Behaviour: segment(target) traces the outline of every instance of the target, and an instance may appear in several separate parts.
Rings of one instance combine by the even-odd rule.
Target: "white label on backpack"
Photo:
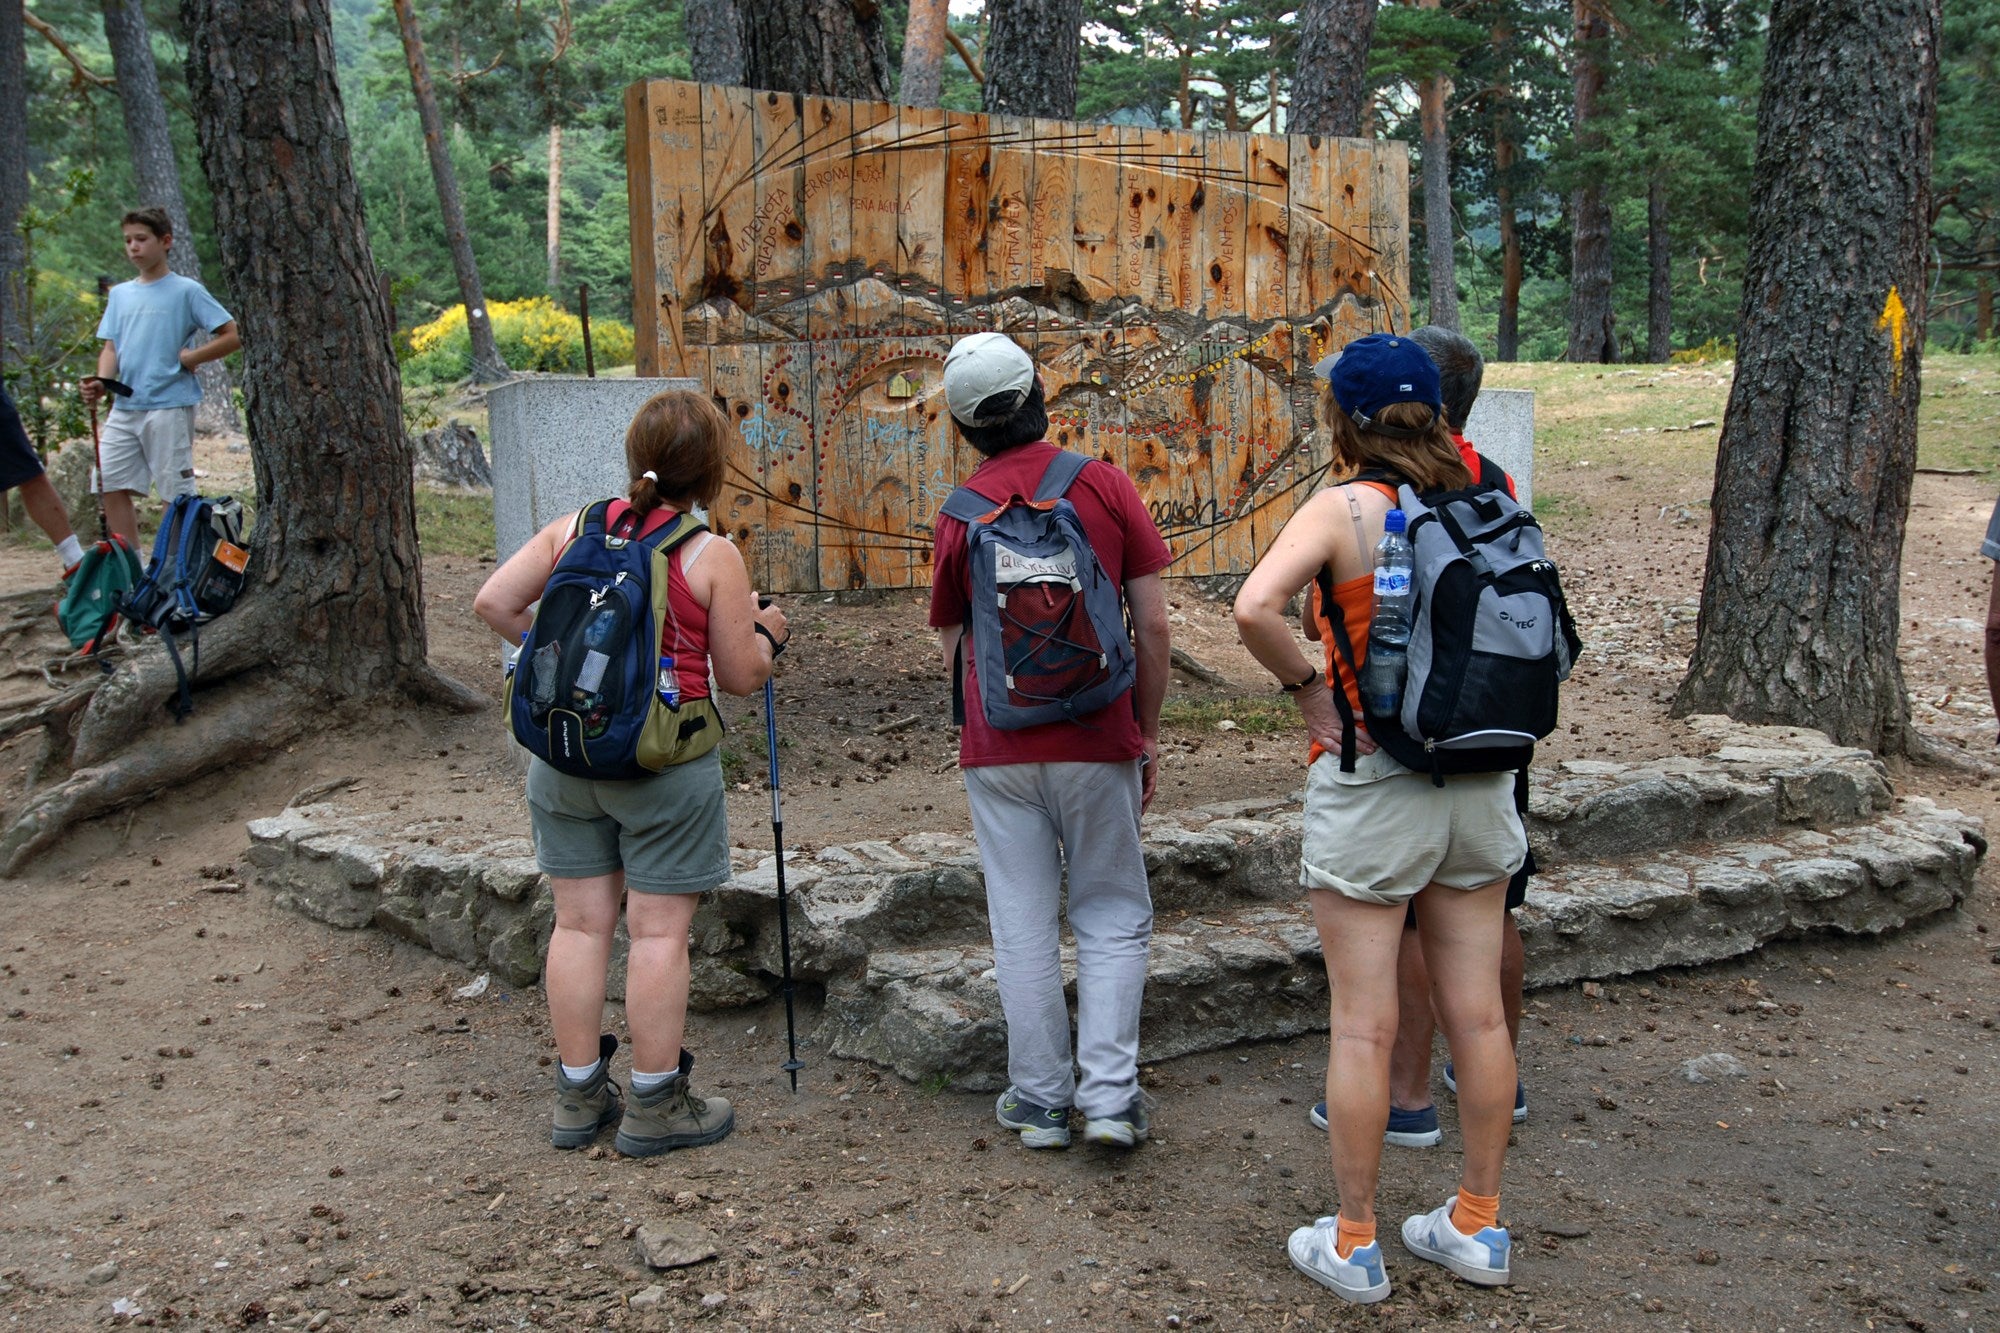
[[[1058,581],[1075,584],[1077,564],[1074,552],[1066,546],[1056,554],[1045,556],[1030,556],[996,544],[995,553],[995,584],[1000,590],[1021,583]]]
[[[1374,592],[1378,596],[1406,594],[1411,588],[1411,575],[1409,571],[1384,568],[1377,568],[1374,577]]]
[[[609,661],[608,656],[596,650],[587,650],[576,679],[576,688],[585,692],[596,692],[601,684]]]

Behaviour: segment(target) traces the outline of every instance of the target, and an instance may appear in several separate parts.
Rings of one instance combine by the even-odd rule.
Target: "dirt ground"
[[[1395,1295],[1367,1311],[1345,1306],[1288,1268],[1284,1235],[1334,1205],[1323,1138],[1305,1120],[1326,1069],[1324,1037],[1243,1048],[1149,1066],[1157,1137],[1134,1154],[1025,1152],[992,1122],[990,1097],[914,1086],[809,1048],[797,1096],[782,1082],[783,1010],[774,1006],[695,1018],[698,1084],[736,1100],[739,1131],[722,1145],[644,1162],[546,1147],[549,1039],[538,992],[451,997],[466,973],[376,932],[339,933],[273,908],[242,876],[243,822],[336,775],[359,779],[342,798],[526,827],[497,718],[382,717],[88,829],[0,890],[0,1318],[9,1328],[180,1327],[745,1328],[1318,1327],[1771,1330],[2000,1328],[2000,1123],[1995,868],[1964,911],[1885,941],[1805,938],[1729,964],[1533,994],[1520,1054],[1533,1115],[1516,1133],[1502,1212],[1518,1243],[1512,1289],[1477,1291],[1387,1246]],[[1544,759],[1670,753],[1684,736],[1665,708],[1689,648],[1705,542],[1708,432],[1553,451],[1535,480],[1590,649]],[[863,606],[794,598],[798,643],[780,690],[788,840],[797,846],[968,824],[951,765],[947,682],[922,628],[922,598],[897,594]],[[1905,661],[1921,727],[1988,760],[1996,730],[1979,667],[1988,564],[1974,555],[1994,493],[1988,476],[1919,476],[1906,561]],[[1175,585],[1175,639],[1229,683],[1173,685],[1162,801],[1168,807],[1301,785],[1301,743],[1270,683],[1235,644],[1225,606]],[[462,679],[495,686],[498,646],[469,616],[484,561],[438,556],[425,564],[434,657]],[[1454,1106],[1440,1085],[1444,1148],[1386,1152],[1381,1209],[1389,1220],[1436,1205],[1453,1184]],[[769,845],[758,709],[732,704],[732,834],[747,846]],[[641,1222],[693,1218],[716,1234],[717,1258],[663,1275],[643,1272],[628,1235]],[[1979,771],[1926,767],[1898,773],[1899,786],[1987,816],[2000,815],[2000,786]],[[23,589],[47,578],[47,550],[0,544],[0,586]],[[1739,1055],[1749,1077],[1694,1086],[1679,1066],[1712,1050]],[[0,808],[20,799],[30,746],[0,747]],[[46,689],[35,673],[0,683],[0,710]],[[0,647],[32,672],[37,647],[18,640]]]

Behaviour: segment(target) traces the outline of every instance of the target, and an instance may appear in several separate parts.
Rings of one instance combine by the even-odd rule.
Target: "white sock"
[[[560,1066],[564,1077],[570,1082],[574,1084],[585,1082],[596,1074],[603,1063],[601,1059],[586,1066],[576,1067],[570,1066],[565,1063]]]
[[[82,558],[82,548],[76,536],[72,534],[56,545],[55,551],[62,566],[66,571]]]
[[[644,1073],[634,1070],[630,1076],[630,1089],[636,1095],[642,1095],[655,1091],[677,1076],[679,1071],[675,1070],[661,1073]]]

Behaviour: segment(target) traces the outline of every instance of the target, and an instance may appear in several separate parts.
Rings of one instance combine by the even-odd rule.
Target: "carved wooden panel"
[[[737,424],[743,441],[717,515],[744,547],[759,587],[779,591],[922,585],[928,578],[931,518],[978,457],[956,441],[943,405],[940,365],[953,337],[995,328],[1017,338],[1040,364],[1056,442],[1126,468],[1170,542],[1178,575],[1243,573],[1325,471],[1309,366],[1328,349],[1367,332],[1407,328],[1407,155],[1399,143],[1080,125],[654,81],[626,92],[638,374],[701,377]]]

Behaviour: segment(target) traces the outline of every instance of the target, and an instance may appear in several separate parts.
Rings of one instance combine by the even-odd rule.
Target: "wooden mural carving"
[[[778,591],[922,585],[928,581],[931,517],[978,457],[956,441],[942,402],[941,361],[954,336],[995,328],[1020,340],[1042,369],[1055,441],[1116,463],[1134,478],[1186,575],[1242,573],[1326,469],[1310,365],[1327,350],[1366,332],[1407,328],[1407,155],[1402,145],[1326,138],[1093,126],[657,81],[632,86],[626,100],[638,374],[699,377],[737,423],[743,442],[716,515],[743,547],[758,587]]]

